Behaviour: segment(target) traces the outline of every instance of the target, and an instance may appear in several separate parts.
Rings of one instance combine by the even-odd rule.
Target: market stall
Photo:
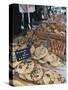
[[[65,24],[63,16],[62,14],[56,15],[58,14],[50,14],[50,15],[47,20],[43,19],[41,19],[39,23],[34,27],[36,28],[30,28],[27,31],[26,35],[20,35],[14,39],[13,38],[13,43],[10,43],[10,47],[9,48],[10,52],[9,65],[10,69],[9,69],[12,76],[10,79],[10,84],[14,85],[41,85],[52,84],[56,84],[65,83],[66,81],[66,22]],[[29,19],[29,24],[30,22],[30,17]],[[29,12],[28,15],[29,17]]]

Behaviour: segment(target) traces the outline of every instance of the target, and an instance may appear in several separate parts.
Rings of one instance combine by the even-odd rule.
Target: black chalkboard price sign
[[[23,60],[24,60],[28,59],[31,55],[29,48],[25,48],[20,50],[15,51],[15,54],[18,61]]]

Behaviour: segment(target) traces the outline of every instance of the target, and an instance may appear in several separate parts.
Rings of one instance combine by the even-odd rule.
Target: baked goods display
[[[21,82],[21,81],[23,81],[28,83],[28,82],[33,84],[37,84],[38,85],[39,84],[39,85],[42,85],[42,84],[59,84],[59,83],[64,83],[65,81],[64,77],[55,71],[49,68],[47,68],[45,67],[46,69],[43,69],[41,65],[36,62],[34,62],[34,67],[31,67],[32,68],[31,71],[29,71],[30,69],[26,69],[23,71],[24,68],[19,67],[22,63],[18,65],[15,72],[18,73],[18,78],[19,78],[19,81],[16,80],[17,81],[13,80],[13,84],[17,85],[18,83],[17,82],[21,83],[19,85],[23,85]],[[27,64],[27,62],[25,62],[25,66]],[[20,70],[18,70],[20,68]],[[32,61],[31,61],[32,62]],[[30,65],[31,66],[31,65]],[[24,66],[23,67],[24,67]],[[19,68],[18,67],[19,67]],[[27,72],[26,72],[27,71]],[[25,85],[26,85],[26,84]]]
[[[48,50],[49,50],[49,52],[52,52],[62,58],[62,59],[65,59],[65,55],[64,54],[65,53],[65,45],[66,45],[66,26],[63,24],[62,23],[56,23],[56,22],[53,23],[53,22],[52,23],[49,23],[49,22],[48,23],[43,23],[43,24],[41,24],[37,27],[37,29],[36,28],[35,35],[36,35],[36,37],[40,38],[38,39],[38,42],[42,43],[40,41],[42,40],[47,40],[48,41]],[[40,40],[39,40],[40,39]]]
[[[55,23],[57,22],[54,23],[50,22],[52,23],[47,22],[49,23],[43,23],[38,26],[36,32],[38,34],[42,34],[43,32],[43,34],[47,32],[59,34],[64,35],[65,35],[66,30],[65,32],[66,28],[66,26],[64,24],[60,23]],[[62,33],[63,31],[63,34]]]
[[[49,52],[47,48],[43,46],[39,46],[41,47],[37,47],[34,54],[32,55],[32,59],[35,60],[41,64],[46,64],[44,65],[48,64],[50,67],[50,65],[53,66],[57,66],[55,67],[59,66],[60,67],[65,65],[62,63],[62,59],[54,54],[54,53]],[[41,51],[41,49],[42,49],[42,50]]]
[[[17,66],[15,69],[15,73],[18,73],[18,76],[15,75],[17,74],[14,74],[16,78],[17,76],[18,80],[17,79],[13,79],[12,83],[13,81],[13,85],[17,85],[19,82],[19,85],[27,85],[25,84],[28,83],[35,85],[35,84],[39,85],[46,84],[52,84],[56,83],[54,84],[64,83],[65,81],[64,77],[55,71],[47,67],[45,67],[45,69],[41,66],[42,65],[37,62],[32,60],[28,60],[27,62],[23,61],[25,62],[22,62],[18,65]],[[22,82],[27,82],[26,83],[24,83]],[[28,85],[30,84],[27,84]]]
[[[63,59],[64,55],[66,55],[65,50],[66,46],[65,45],[66,42],[64,40],[66,31],[65,33],[65,27],[64,25],[60,25],[55,23],[46,23],[48,24],[43,24],[38,26],[35,32],[30,31],[26,33],[28,34],[16,40],[11,44],[10,45],[9,49],[10,51],[9,63],[10,69],[10,73],[12,70],[12,77],[13,75],[12,80],[10,77],[10,84],[12,84],[14,86],[36,85],[41,85],[54,84],[65,83],[66,81],[66,79],[62,73],[58,73],[61,72],[60,69],[59,70],[59,72],[57,72],[57,68],[64,68],[66,65],[66,60]],[[18,60],[16,55],[17,50],[19,52],[21,52],[18,54],[17,55],[21,55],[20,56],[21,59]],[[57,38],[53,36],[50,35],[54,35],[52,34],[57,35],[59,35],[61,38]],[[29,49],[30,55],[30,57],[27,57],[28,51]],[[29,41],[28,43],[28,40],[31,39],[31,46],[30,44],[28,45]],[[24,50],[24,51],[21,50],[25,49]],[[62,40],[60,39],[62,38]],[[28,50],[26,50],[27,48]],[[20,53],[22,52],[24,53]],[[22,58],[23,56],[24,58]]]
[[[60,40],[65,41],[66,33],[66,26],[64,24],[58,23],[51,23],[47,22],[49,23],[44,23],[39,25],[37,28],[35,33],[39,38],[44,39],[51,38]]]
[[[66,61],[67,55],[66,49],[67,49],[66,43],[67,31],[67,8],[63,6],[62,7],[54,6],[35,5],[19,4],[21,5],[15,4],[17,5],[13,4],[11,5],[9,5],[9,20],[9,41],[9,84],[13,86],[21,86],[40,85],[57,84],[63,84],[67,82],[67,75],[66,77],[67,71],[67,59]]]

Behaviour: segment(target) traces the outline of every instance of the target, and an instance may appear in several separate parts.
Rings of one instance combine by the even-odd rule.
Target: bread
[[[59,84],[59,83],[63,83],[64,82],[64,78],[59,74],[56,71],[50,70],[45,72],[44,76],[43,77],[44,84]],[[63,80],[62,79],[63,79]],[[63,81],[63,82],[62,82]]]
[[[29,73],[33,70],[34,66],[34,62],[29,60],[30,61],[20,63],[17,67],[16,70],[17,72],[21,74],[25,74]]]
[[[48,51],[47,48],[43,47],[45,46],[39,46],[41,47],[37,47],[35,51],[35,56],[40,59],[41,58],[42,58],[48,55]]]
[[[35,82],[41,79],[43,75],[43,71],[40,65],[38,64],[34,67],[33,71],[29,74],[25,74],[25,76],[27,80]]]
[[[12,68],[16,68],[22,61],[17,61],[13,62],[9,62],[9,64]]]

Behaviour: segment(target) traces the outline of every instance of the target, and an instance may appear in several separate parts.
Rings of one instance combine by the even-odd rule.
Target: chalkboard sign
[[[31,58],[31,54],[29,49],[27,48],[26,48],[19,50],[15,51],[15,54],[18,61],[23,60],[25,60],[29,58],[30,56]]]

